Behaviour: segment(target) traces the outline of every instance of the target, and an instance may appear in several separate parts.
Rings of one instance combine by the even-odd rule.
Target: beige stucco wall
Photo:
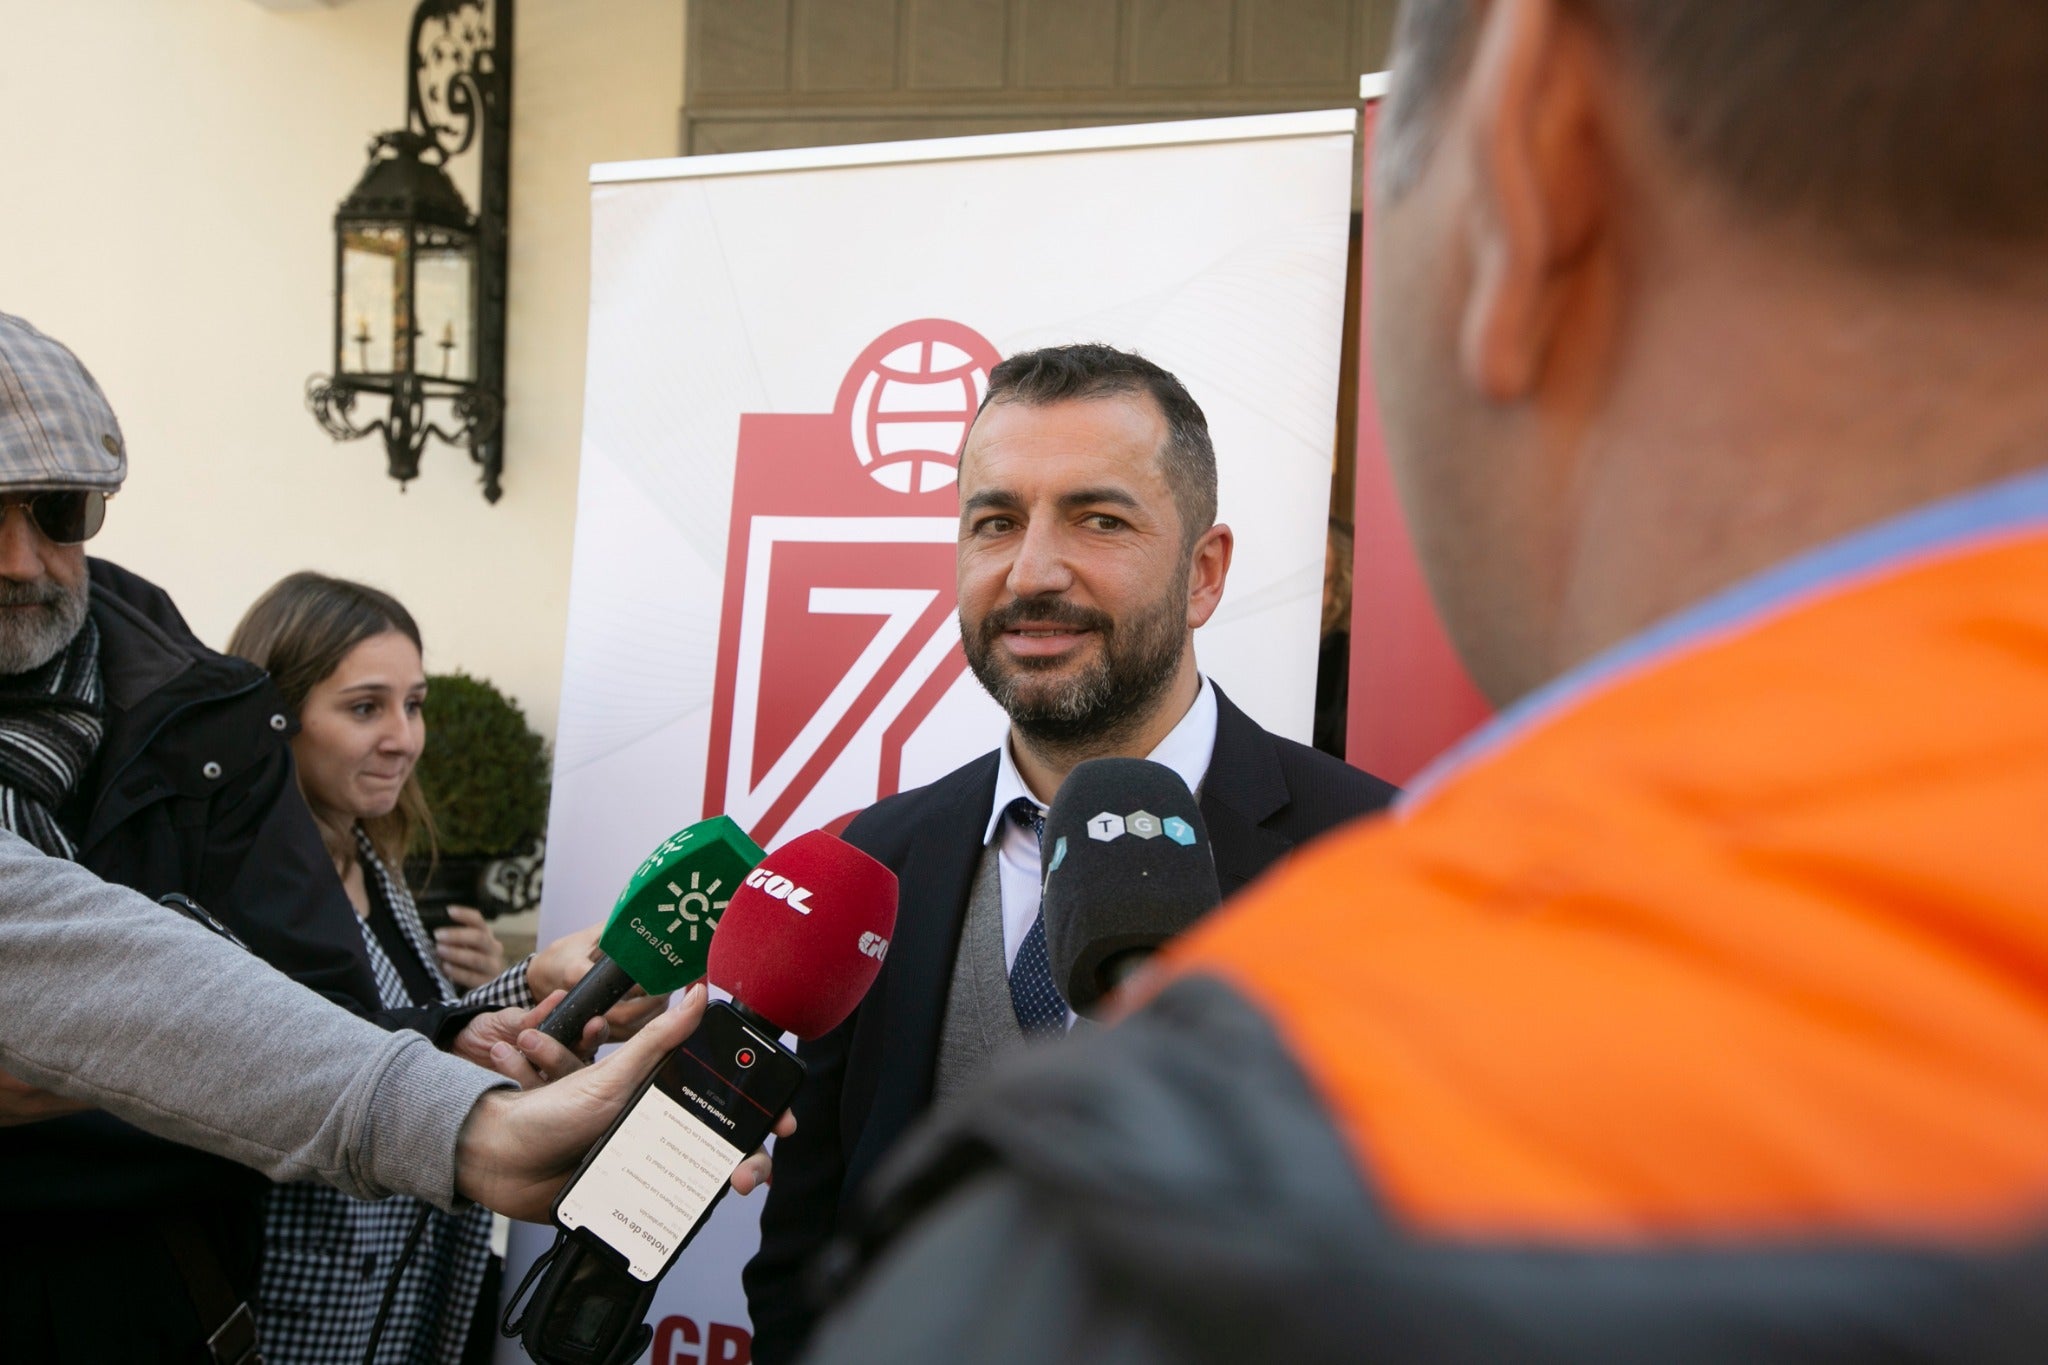
[[[132,473],[92,550],[150,576],[173,593],[200,636],[218,647],[252,597],[282,574],[304,566],[369,580],[396,592],[420,618],[432,670],[461,667],[499,682],[550,735],[557,708],[576,484],[588,278],[588,164],[674,153],[682,91],[682,0],[520,0],[517,23],[505,497],[493,508],[482,500],[466,453],[431,444],[419,479],[401,496],[375,441],[335,445],[303,406],[306,377],[329,366],[333,208],[361,173],[368,137],[403,121],[402,49],[413,0],[355,0],[337,8],[279,12],[246,0],[0,0],[0,309],[21,314],[77,349],[107,390],[128,435]]]

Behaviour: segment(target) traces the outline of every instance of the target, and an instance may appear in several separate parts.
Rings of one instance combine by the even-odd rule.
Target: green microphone
[[[637,984],[653,996],[673,992],[704,976],[712,936],[722,912],[743,878],[765,859],[765,852],[727,816],[719,815],[697,822],[667,839],[637,868],[621,894],[599,939],[599,955],[591,968],[539,1026],[539,1031],[573,1049],[579,1045],[587,1021],[607,1011]]]

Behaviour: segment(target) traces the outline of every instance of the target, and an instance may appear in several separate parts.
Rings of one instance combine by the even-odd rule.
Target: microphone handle
[[[576,984],[562,1001],[540,1024],[539,1032],[574,1050],[578,1047],[587,1021],[606,1012],[638,983],[610,957],[600,954],[591,968]]]

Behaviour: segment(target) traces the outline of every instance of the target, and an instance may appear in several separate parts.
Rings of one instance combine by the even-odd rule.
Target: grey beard
[[[0,605],[12,609],[0,613],[0,675],[17,675],[38,669],[58,655],[72,642],[86,621],[89,588],[82,584],[74,590],[55,583],[39,586],[0,580]]]

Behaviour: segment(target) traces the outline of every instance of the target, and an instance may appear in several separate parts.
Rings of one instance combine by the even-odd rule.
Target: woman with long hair
[[[579,976],[595,943],[595,930],[571,936],[479,985],[476,971],[490,956],[467,924],[442,933],[463,952],[436,951],[403,880],[403,859],[417,832],[432,823],[413,770],[424,744],[426,681],[419,628],[404,607],[385,592],[353,582],[302,571],[282,579],[253,604],[234,632],[227,651],[266,668],[300,725],[291,743],[300,786],[360,921],[363,941],[385,1007],[458,1001],[464,1005],[529,1006]],[[276,1186],[268,1200],[258,1317],[263,1352],[272,1365],[361,1361],[389,1277],[421,1205],[410,1198],[360,1203],[323,1186]],[[462,1213],[433,1213],[398,1288],[379,1350],[379,1360],[438,1362],[464,1360],[490,1267],[490,1215],[474,1207]]]

